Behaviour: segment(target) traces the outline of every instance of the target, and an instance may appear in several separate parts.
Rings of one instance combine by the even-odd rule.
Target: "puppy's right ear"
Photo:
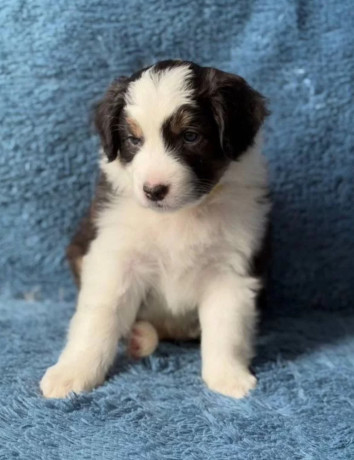
[[[120,138],[118,128],[119,118],[125,103],[124,97],[128,84],[129,79],[125,77],[120,77],[112,83],[101,102],[97,105],[95,113],[95,126],[100,137],[102,146],[109,162],[110,162],[117,158],[120,148]]]

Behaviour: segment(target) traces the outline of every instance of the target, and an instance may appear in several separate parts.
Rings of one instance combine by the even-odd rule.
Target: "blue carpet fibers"
[[[167,459],[171,460],[190,459],[272,459],[354,459],[353,427],[354,417],[354,336],[354,319],[329,312],[314,313],[301,317],[286,317],[265,321],[259,339],[258,356],[254,363],[254,370],[259,380],[258,388],[245,400],[237,401],[211,393],[203,386],[199,375],[200,363],[198,345],[163,344],[153,356],[138,362],[129,361],[121,353],[106,383],[91,393],[72,397],[67,400],[45,400],[39,395],[38,381],[46,367],[54,361],[62,344],[68,320],[72,312],[72,304],[47,302],[29,303],[14,300],[1,303],[0,326],[7,331],[0,336],[1,361],[2,365],[0,389],[0,459],[11,459],[75,460],[84,459]]]
[[[193,0],[2,0],[0,11],[0,341],[0,459],[60,460],[101,459],[218,459],[354,459],[354,324],[353,309],[354,211],[354,103],[354,9],[352,0]],[[64,249],[90,200],[96,173],[97,140],[90,127],[90,109],[111,80],[158,60],[179,57],[240,74],[269,98],[272,115],[267,122],[265,153],[269,160],[274,200],[273,223],[273,257],[269,300],[271,313],[261,326],[258,355],[253,365],[260,383],[251,397],[239,402],[210,393],[200,382],[198,345],[163,344],[152,358],[134,363],[121,356],[104,386],[92,392],[62,401],[47,401],[40,397],[37,384],[46,367],[57,358],[74,304],[74,290],[64,259]]]

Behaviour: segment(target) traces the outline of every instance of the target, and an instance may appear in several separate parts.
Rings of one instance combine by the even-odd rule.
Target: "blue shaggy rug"
[[[258,356],[254,362],[254,369],[259,381],[258,387],[248,398],[238,401],[215,394],[207,390],[201,381],[198,345],[163,344],[152,357],[137,362],[129,361],[121,351],[106,383],[92,392],[65,400],[44,400],[39,393],[38,382],[45,368],[54,362],[62,345],[68,321],[73,309],[71,304],[44,302],[31,303],[12,300],[1,304],[0,327],[7,333],[0,336],[0,355],[2,370],[0,385],[0,459],[67,460],[96,459],[169,460],[194,459],[198,460],[299,459],[334,460],[354,458],[354,358],[354,317],[328,312],[266,320],[262,326],[258,344]]]
[[[103,459],[214,459],[299,459],[327,460],[354,459],[354,315],[353,311],[354,209],[354,102],[354,9],[351,0],[237,0],[148,0],[2,0],[0,11],[0,355],[0,459],[59,460]],[[120,355],[105,385],[88,394],[75,396],[63,401],[43,400],[37,384],[46,367],[54,362],[62,346],[68,321],[74,309],[75,290],[64,257],[65,248],[90,200],[96,176],[97,140],[91,128],[91,109],[111,80],[161,59],[180,57],[240,74],[268,98],[272,114],[267,122],[265,152],[270,164],[273,195],[273,253],[268,312],[261,325],[257,356],[253,365],[260,384],[247,399],[238,402],[209,392],[201,382],[198,344],[163,344],[151,358],[135,363]]]

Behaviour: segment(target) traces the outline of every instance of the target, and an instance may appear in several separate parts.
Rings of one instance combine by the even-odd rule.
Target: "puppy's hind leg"
[[[128,354],[134,358],[140,358],[148,356],[152,354],[156,349],[158,345],[159,340],[157,331],[151,323],[147,321],[136,321],[133,326],[130,334],[128,338],[128,342],[127,349]]]

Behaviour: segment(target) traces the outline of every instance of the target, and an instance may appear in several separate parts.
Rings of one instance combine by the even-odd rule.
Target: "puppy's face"
[[[203,68],[189,62],[179,61],[163,61],[130,77],[117,80],[109,89],[104,100],[99,105],[96,116],[96,125],[101,137],[103,148],[109,161],[117,162],[117,166],[129,176],[135,198],[143,206],[165,211],[172,211],[198,201],[212,190],[219,180],[231,161],[236,161],[252,144],[266,114],[264,101],[261,95],[249,87],[242,78],[211,68]]]

